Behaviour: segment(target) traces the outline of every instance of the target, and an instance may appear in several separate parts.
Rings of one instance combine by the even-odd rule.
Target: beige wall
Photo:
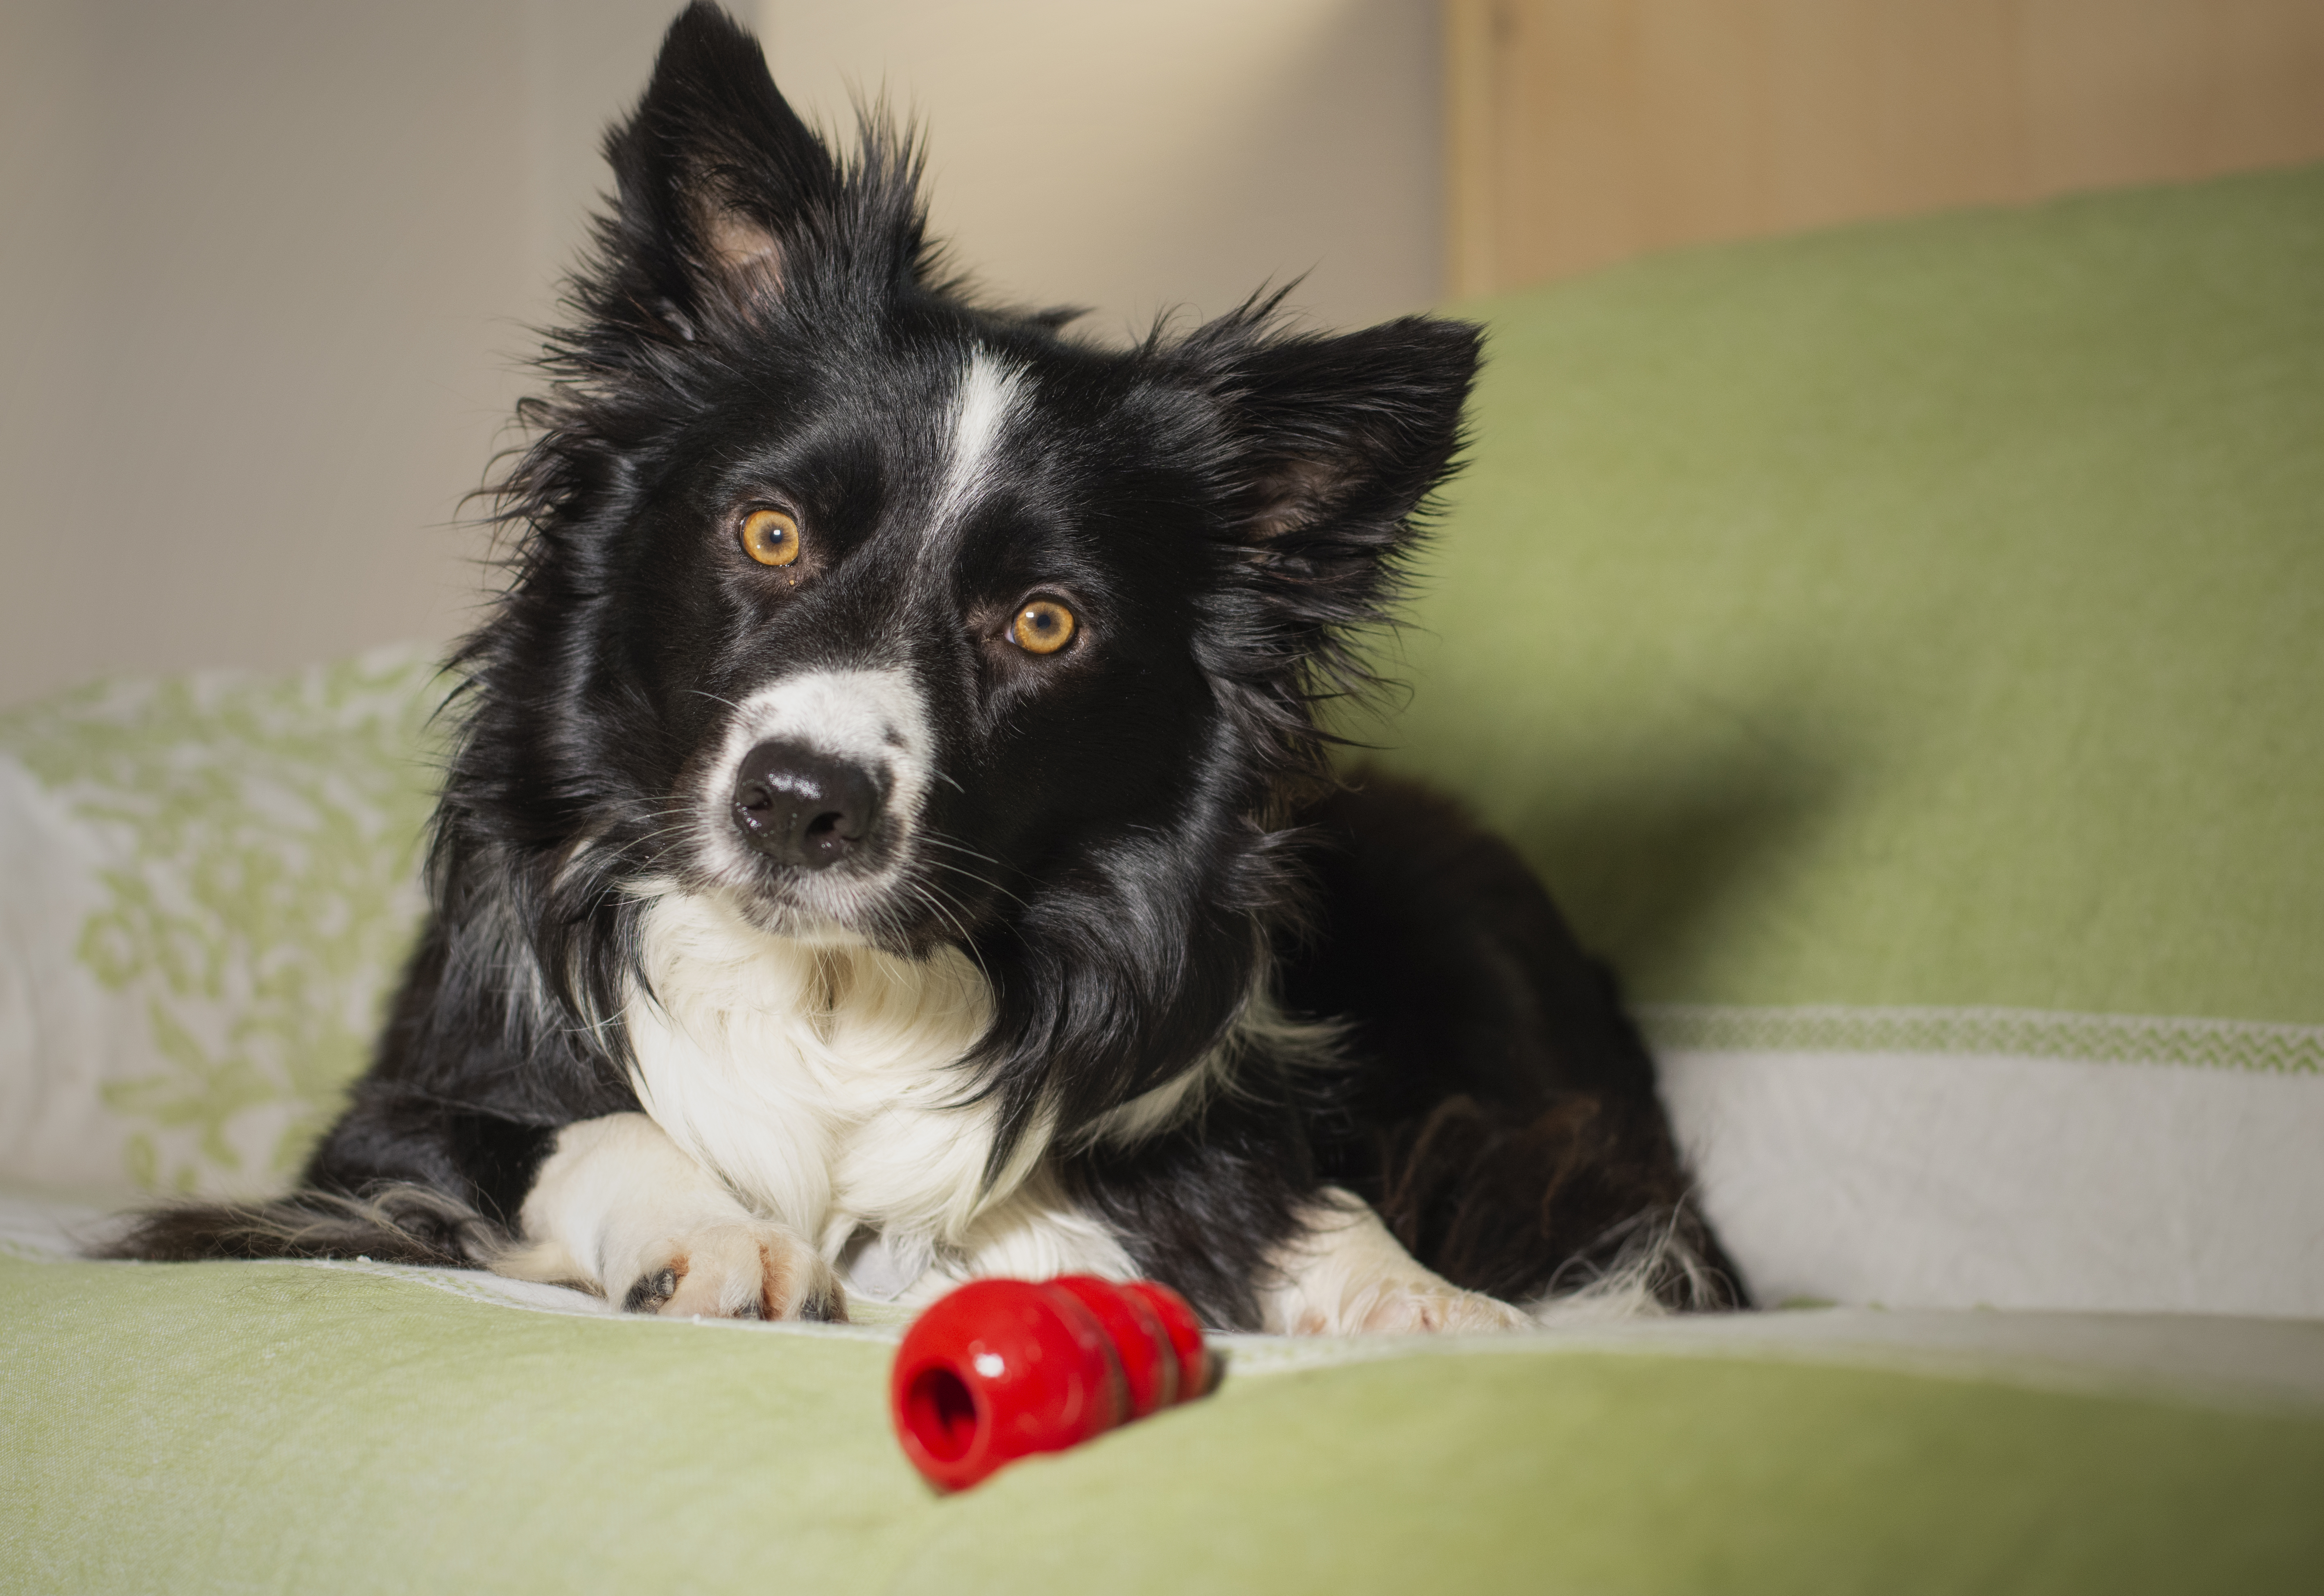
[[[515,370],[599,180],[598,131],[642,85],[670,0],[0,0],[0,705],[93,674],[221,664],[278,666],[404,637],[453,635],[479,594],[481,537],[456,524],[521,382]],[[1316,268],[1304,300],[1331,320],[1361,318],[1426,301],[1437,261],[1434,15],[1425,0],[1182,0],[1182,4],[1024,0],[946,5],[830,0],[763,6],[780,78],[839,114],[846,78],[880,83],[926,113],[937,142],[938,218],[998,291],[1102,306],[1116,324],[1179,300],[1218,310],[1269,277]]]
[[[595,128],[644,73],[665,6],[613,1],[398,0],[392,5],[311,4],[305,0],[0,0],[0,703],[95,674],[224,663],[275,666],[406,636],[448,636],[475,599],[476,537],[452,527],[517,389],[511,367],[595,179],[586,160]]]
[[[1013,0],[986,5],[939,0],[761,0],[760,24],[779,82],[809,116],[852,127],[851,91],[880,95],[919,118],[930,139],[934,222],[982,281],[1012,298],[1093,307],[1100,331],[1142,330],[1157,311],[1180,306],[1215,315],[1265,284],[1307,273],[1294,301],[1325,324],[1356,324],[1426,305],[1437,295],[1441,252],[1439,25],[1434,0]]]

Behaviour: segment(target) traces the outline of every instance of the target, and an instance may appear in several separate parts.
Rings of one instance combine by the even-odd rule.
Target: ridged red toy
[[[1182,1296],[1154,1281],[1119,1284],[1091,1276],[1067,1276],[1046,1282],[991,1279],[964,1285],[927,1308],[906,1333],[891,1371],[891,1416],[906,1455],[926,1478],[944,1491],[964,1490],[1017,1457],[1070,1447],[1119,1425],[1207,1392],[1213,1368],[1197,1318]]]

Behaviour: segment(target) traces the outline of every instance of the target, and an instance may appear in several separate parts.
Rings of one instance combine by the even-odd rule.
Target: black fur
[[[973,849],[925,861],[918,886],[856,928],[895,952],[963,944],[990,975],[998,1011],[962,1082],[1003,1108],[994,1169],[1043,1114],[1054,1118],[1065,1186],[1118,1230],[1140,1267],[1184,1289],[1214,1323],[1251,1325],[1265,1261],[1322,1179],[1358,1186],[1427,1261],[1462,1282],[1519,1297],[1602,1259],[1638,1225],[1673,1225],[1713,1257],[1654,1098],[1650,1068],[1608,984],[1514,858],[1427,799],[1383,784],[1335,796],[1318,705],[1369,683],[1356,645],[1391,605],[1429,492],[1451,467],[1480,340],[1468,325],[1414,316],[1333,338],[1286,332],[1265,298],[1181,335],[1110,351],[1065,337],[1060,316],[985,307],[945,275],[924,234],[916,148],[875,119],[851,160],[831,157],[772,88],[755,41],[700,4],[673,24],[641,105],[607,143],[619,196],[543,362],[550,387],[521,411],[536,438],[499,490],[513,565],[506,595],[458,653],[460,734],[434,826],[430,919],[370,1070],[283,1204],[160,1211],[115,1250],[150,1258],[323,1252],[442,1261],[483,1256],[506,1233],[557,1127],[636,1107],[620,1010],[640,968],[640,878],[729,891],[672,817],[739,701],[780,668],[874,663],[908,670],[931,695],[945,779],[929,796],[931,832]],[[1216,1047],[1278,960],[1294,1006],[1349,1022],[1349,1067],[1333,1073],[1250,1049],[1199,1117],[1127,1151],[1074,1151],[1074,1133]],[[942,469],[927,438],[972,344],[1025,367],[1036,420],[957,539],[934,555],[918,540]],[[737,555],[733,515],[773,483],[816,536],[778,573]],[[998,639],[1010,610],[1031,591],[1069,592],[1084,628],[1069,649],[1037,661]],[[756,890],[778,921],[783,886],[773,867]]]
[[[1308,812],[1319,839],[1316,919],[1284,962],[1286,997],[1305,1012],[1346,1016],[1360,1070],[1330,1135],[1317,1137],[1319,1172],[1371,1201],[1413,1252],[1455,1281],[1507,1299],[1526,1299],[1555,1282],[1580,1284],[1664,1228],[1709,1279],[1691,1285],[1665,1273],[1653,1286],[1686,1306],[1718,1306],[1731,1298],[1738,1278],[1694,1207],[1655,1090],[1651,1057],[1621,1007],[1611,975],[1581,949],[1547,895],[1507,844],[1475,829],[1453,804],[1408,784],[1363,779]]]

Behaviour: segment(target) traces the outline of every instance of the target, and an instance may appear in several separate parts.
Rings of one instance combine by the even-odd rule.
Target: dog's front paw
[[[1348,1329],[1367,1334],[1410,1334],[1472,1331],[1502,1331],[1534,1327],[1535,1322],[1523,1310],[1493,1298],[1439,1280],[1426,1282],[1384,1284],[1360,1294],[1350,1308]]]
[[[624,1311],[677,1316],[696,1316],[751,1319],[800,1319],[844,1323],[847,1317],[844,1292],[831,1269],[799,1236],[782,1225],[750,1220],[704,1227],[680,1234],[649,1251],[620,1300]]]

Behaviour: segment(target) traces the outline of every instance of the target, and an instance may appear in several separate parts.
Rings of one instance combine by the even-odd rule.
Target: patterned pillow
[[[434,779],[428,723],[442,695],[429,656],[404,647],[278,678],[225,673],[88,687],[0,717],[0,1179],[105,1198],[143,1191],[244,1195],[283,1185],[363,1065],[381,1008],[422,910],[416,867]]]

